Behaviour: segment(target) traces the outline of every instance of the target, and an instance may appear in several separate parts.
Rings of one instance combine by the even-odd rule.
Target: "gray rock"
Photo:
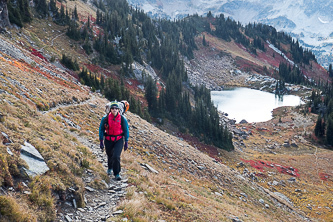
[[[98,106],[95,104],[89,103],[89,106],[93,107],[91,108],[96,108]]]
[[[278,192],[274,192],[274,194],[278,196],[282,199],[286,201],[290,204],[293,205],[293,204],[288,197],[283,194]]]
[[[215,192],[215,195],[220,196],[220,197],[223,196],[221,193],[217,192]]]
[[[118,210],[118,211],[113,212],[113,214],[122,214],[124,212],[122,210]]]
[[[100,203],[99,205],[95,206],[95,209],[105,206],[107,203],[105,202]]]
[[[21,146],[21,154],[24,154],[25,155],[41,161],[44,161],[44,159],[41,155],[37,150],[37,149],[30,144],[31,143],[25,142],[24,145]]]
[[[44,159],[38,151],[30,144],[26,142],[25,143],[25,144],[21,146],[21,153],[20,157],[26,162],[29,167],[29,169],[23,168],[26,174],[33,177],[39,175],[41,175],[48,171],[49,169],[45,162],[44,163]]]
[[[66,215],[65,218],[67,222],[72,222],[72,218],[71,220],[70,216]]]
[[[95,190],[95,189],[88,186],[85,186],[85,189],[91,192],[94,192]]]
[[[203,170],[206,168],[202,166],[197,166],[198,169]]]
[[[290,144],[288,143],[284,143],[283,146],[287,148],[291,147],[290,146]]]
[[[81,208],[77,208],[77,210],[79,210],[81,212],[85,212],[85,209]]]
[[[294,177],[292,177],[288,179],[288,183],[289,182],[291,183],[296,182],[296,178]]]
[[[13,154],[9,147],[7,147],[7,153],[12,156],[13,156]]]
[[[160,173],[149,165],[149,164],[145,164],[146,167],[152,172],[157,174]]]
[[[236,167],[244,167],[245,165],[243,162],[239,162]]]
[[[231,219],[232,221],[233,222],[242,222],[242,220],[241,220],[237,217],[235,217]]]
[[[266,183],[271,186],[275,186],[279,185],[279,182],[275,181],[271,182]]]
[[[77,208],[77,204],[75,199],[73,199],[73,205],[76,210]]]
[[[121,191],[123,189],[121,187],[117,187],[113,189],[116,191]]]

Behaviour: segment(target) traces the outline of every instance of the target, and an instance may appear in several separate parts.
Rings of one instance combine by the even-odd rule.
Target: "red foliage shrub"
[[[40,52],[35,49],[30,47],[30,50],[32,54],[44,60],[44,61],[48,61]]]
[[[324,173],[319,173],[319,176],[321,180],[326,181],[332,178],[332,175],[331,175]]]
[[[294,168],[290,166],[282,166],[282,165],[266,161],[258,160],[247,160],[241,159],[242,162],[248,163],[253,167],[257,169],[262,172],[264,172],[264,168],[273,168],[277,169],[280,173],[286,174],[297,177],[301,176],[298,173],[298,169]]]

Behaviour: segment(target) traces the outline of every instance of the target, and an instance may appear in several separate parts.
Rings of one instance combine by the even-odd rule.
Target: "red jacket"
[[[123,131],[121,123],[121,115],[117,114],[117,116],[113,116],[112,112],[108,115],[108,119],[107,124],[105,127],[105,137],[107,140],[116,141],[122,138],[123,134]]]

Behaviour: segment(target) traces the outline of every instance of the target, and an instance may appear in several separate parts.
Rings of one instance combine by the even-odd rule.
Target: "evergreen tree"
[[[32,21],[32,15],[29,9],[29,1],[27,0],[8,0],[7,5],[8,14],[9,20],[11,23],[15,24],[20,27],[23,27],[23,24],[28,22]]]
[[[320,114],[319,113],[318,117],[315,127],[315,135],[320,138],[323,138],[325,133],[325,121],[323,121],[323,120]]]
[[[72,15],[72,19],[76,21],[80,20],[79,19],[78,12],[77,11],[77,7],[76,4]]]
[[[68,68],[74,71],[75,71],[79,70],[79,66],[77,62],[78,61],[75,61],[73,62],[72,58],[68,57],[64,54],[62,56],[61,63],[67,67]]]
[[[27,0],[18,0],[22,22],[25,23],[32,21],[32,15],[29,9],[30,8],[29,5],[29,1]]]
[[[203,35],[203,39],[202,42],[203,46],[206,46],[207,44],[205,39],[205,35]]]
[[[329,65],[329,71],[328,69],[329,76],[333,78],[333,73],[332,64]]]
[[[17,6],[18,2],[19,1],[9,0],[7,4],[8,13],[9,19],[11,23],[15,24],[20,27],[23,27],[23,22],[21,16],[21,14],[19,10],[19,7]]]
[[[48,5],[46,1],[47,0],[35,0],[34,3],[35,1],[35,6],[36,10],[41,17],[44,18],[48,15]]]
[[[50,0],[49,7],[50,12],[51,12],[53,17],[55,18],[57,17],[59,12],[58,13],[58,9],[56,5],[56,0]]]
[[[67,23],[66,15],[65,13],[65,9],[63,4],[61,4],[60,11],[60,12],[55,15],[55,22],[60,25],[66,25]]]
[[[68,37],[70,37],[72,39],[77,41],[81,39],[81,36],[79,26],[75,21],[75,20],[71,21],[70,22],[66,33]]]
[[[152,114],[156,114],[157,110],[158,110],[157,105],[157,93],[156,82],[150,77],[152,76],[148,76],[145,83],[145,97],[148,103],[148,111]]]
[[[327,143],[332,146],[333,146],[333,114],[331,114],[328,118],[327,124],[326,137]]]

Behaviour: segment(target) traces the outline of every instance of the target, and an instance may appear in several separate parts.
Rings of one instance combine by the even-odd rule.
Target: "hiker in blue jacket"
[[[127,150],[128,146],[129,132],[127,119],[119,113],[119,106],[117,100],[106,105],[106,113],[108,110],[108,106],[110,107],[110,111],[107,115],[103,116],[100,126],[99,131],[100,147],[103,152],[105,144],[105,148],[108,158],[108,168],[107,173],[111,176],[112,170],[116,180],[122,180],[119,174],[121,170],[120,161],[120,157],[123,146],[125,151]]]

